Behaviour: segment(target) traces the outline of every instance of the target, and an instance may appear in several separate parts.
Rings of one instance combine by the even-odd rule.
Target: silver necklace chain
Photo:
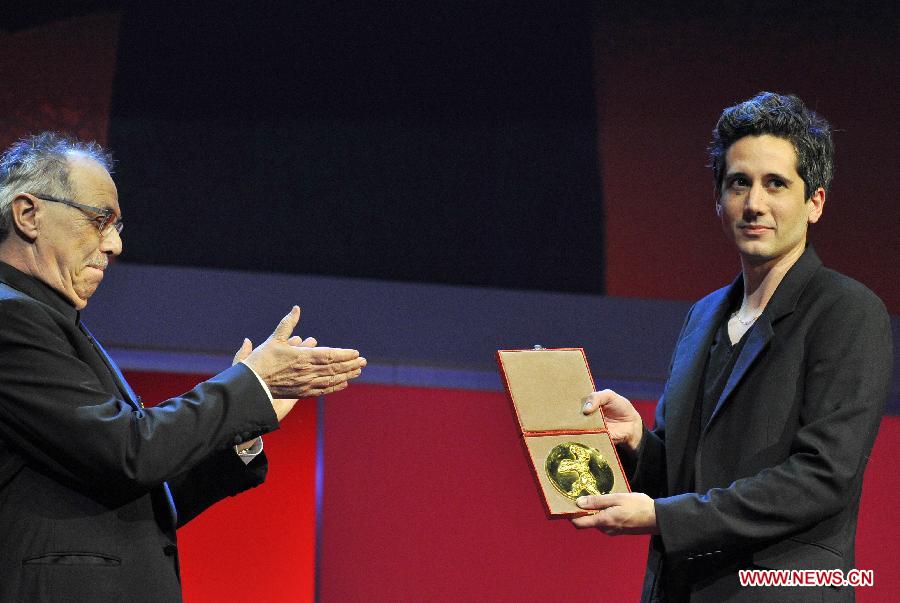
[[[761,314],[761,312],[751,318],[746,320],[746,321],[739,316],[740,309],[731,315],[738,320],[738,322],[744,326],[749,326],[753,324],[757,320]]]

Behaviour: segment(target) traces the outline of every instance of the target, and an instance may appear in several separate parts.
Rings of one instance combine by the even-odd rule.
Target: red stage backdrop
[[[189,603],[218,603],[239,598],[262,602],[312,602],[314,595],[316,416],[315,400],[304,400],[299,403],[277,431],[264,437],[264,445],[270,464],[267,480],[262,486],[218,503],[179,531],[179,551],[185,600]],[[209,376],[126,371],[127,380],[148,405],[189,390]]]
[[[562,600],[573,592],[588,593],[587,598],[608,601],[633,601],[639,597],[647,545],[647,537],[608,537],[597,531],[576,531],[567,520],[548,520],[506,394],[494,392],[356,385],[327,399],[325,410],[325,466],[318,587],[321,602],[368,601]],[[875,570],[875,588],[857,590],[860,601],[893,601],[900,590],[900,576],[895,561],[900,554],[900,527],[885,515],[900,506],[900,484],[891,454],[900,444],[900,418],[885,418],[866,479],[858,539],[858,568]],[[656,402],[640,402],[641,412],[649,422]]]

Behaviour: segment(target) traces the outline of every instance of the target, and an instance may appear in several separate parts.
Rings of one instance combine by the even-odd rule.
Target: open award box
[[[574,503],[580,495],[630,492],[630,487],[600,411],[585,416],[581,411],[584,399],[596,389],[582,348],[545,349],[537,346],[532,350],[501,350],[497,352],[499,369],[518,419],[524,442],[550,515],[574,516],[589,514]]]

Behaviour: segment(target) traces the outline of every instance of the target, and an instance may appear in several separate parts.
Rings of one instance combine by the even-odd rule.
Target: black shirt
[[[732,313],[728,312],[724,317],[715,333],[709,349],[697,401],[692,415],[691,434],[688,439],[684,465],[681,470],[679,483],[683,485],[683,492],[695,492],[695,479],[696,455],[703,432],[710,420],[727,382],[731,374],[752,326],[745,332],[739,341],[732,345],[728,331],[728,322]]]

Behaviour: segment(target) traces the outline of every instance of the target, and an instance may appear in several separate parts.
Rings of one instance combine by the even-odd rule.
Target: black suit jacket
[[[655,505],[660,534],[652,539],[643,596],[645,601],[680,592],[677,600],[853,600],[852,588],[740,588],[736,570],[743,568],[790,569],[849,569],[854,567],[854,540],[864,470],[890,390],[892,346],[889,317],[881,301],[861,284],[824,267],[810,246],[780,284],[761,316],[746,335],[747,339],[710,420],[700,434],[694,464],[695,492],[689,492],[680,468],[692,437],[691,418],[702,384],[704,366],[714,333],[743,293],[742,278],[696,303],[688,314],[674,352],[668,381],[657,409],[655,430],[645,433],[633,469],[633,488],[657,499]]]
[[[180,601],[175,529],[218,500],[261,483],[267,468],[263,457],[246,466],[233,450],[233,445],[277,428],[277,420],[267,396],[254,374],[242,363],[230,368],[183,395],[151,408],[142,408],[104,351],[79,327],[77,311],[50,287],[0,262],[0,558],[0,601]]]

